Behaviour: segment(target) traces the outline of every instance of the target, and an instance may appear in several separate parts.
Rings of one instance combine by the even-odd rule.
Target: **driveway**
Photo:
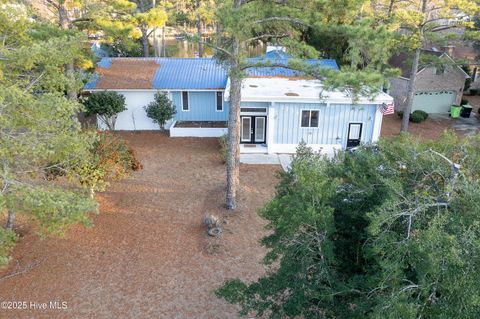
[[[237,277],[251,281],[263,274],[265,270],[261,263],[265,251],[257,241],[265,234],[263,221],[256,213],[273,195],[279,169],[278,165],[242,165],[238,211],[228,213],[223,207],[225,180],[225,170],[218,154],[217,139],[170,138],[160,133],[123,133],[137,151],[144,168],[128,179],[112,184],[108,191],[98,195],[101,213],[93,218],[94,227],[87,229],[78,225],[70,230],[64,238],[48,238],[41,241],[27,223],[20,223],[17,230],[23,236],[15,249],[9,267],[0,273],[0,301],[28,301],[28,310],[0,310],[0,318],[230,318],[237,318],[237,308],[215,297],[213,292],[226,278]],[[214,239],[207,236],[201,223],[203,216],[209,212],[222,218],[224,231],[220,238]],[[30,306],[52,301],[66,302],[66,309],[54,310],[35,310]]]
[[[460,136],[464,136],[471,133],[476,133],[480,132],[480,119],[477,113],[472,112],[470,118],[462,118],[454,119],[450,118],[448,114],[430,114],[426,121],[421,123],[414,123],[410,122],[409,127],[409,131],[412,135],[427,139],[436,139],[446,130],[453,130]],[[394,114],[383,117],[381,133],[381,137],[396,136],[400,133],[401,120],[397,115]]]

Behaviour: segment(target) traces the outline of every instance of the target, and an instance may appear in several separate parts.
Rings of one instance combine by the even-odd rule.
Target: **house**
[[[461,62],[463,65],[468,66],[470,73],[471,78],[470,87],[472,89],[480,89],[480,51],[473,44],[468,42],[469,41],[452,41],[448,46],[441,48],[446,52],[454,59]],[[439,50],[437,46],[432,46],[431,49],[434,50]]]
[[[326,152],[378,141],[382,120],[382,113],[378,108],[384,104],[392,104],[393,98],[380,91],[375,98],[362,97],[354,104],[348,94],[337,91],[324,91],[321,81],[305,77],[300,72],[278,67],[256,67],[247,70],[247,76],[242,83],[241,112],[241,136],[240,140],[242,153],[294,153],[298,144],[303,140],[314,149]],[[172,137],[188,136],[205,137],[221,136],[226,133],[229,108],[229,81],[225,69],[212,58],[103,58],[98,65],[96,76],[85,86],[85,90],[91,92],[107,90],[117,91],[126,97],[127,110],[119,114],[116,124],[116,130],[154,130],[159,128],[146,115],[143,107],[153,100],[154,94],[158,91],[166,91],[176,107],[177,113],[168,125]],[[339,69],[334,60],[305,60],[308,64],[326,68]],[[288,63],[288,58],[282,53],[280,58],[275,60],[275,64]],[[265,58],[252,59],[253,63]]]
[[[421,60],[430,60],[429,62],[421,63],[416,77],[414,91],[414,97],[412,111],[418,110],[422,110],[428,113],[448,113],[452,104],[460,104],[466,79],[470,77],[463,69],[457,65],[447,53],[433,50],[421,50]],[[398,111],[403,111],[406,105],[408,92],[408,88],[411,76],[412,54],[403,52],[393,56],[390,60],[390,65],[401,69],[401,76],[399,77],[390,79],[390,86],[388,92],[394,99],[395,103],[395,109]]]

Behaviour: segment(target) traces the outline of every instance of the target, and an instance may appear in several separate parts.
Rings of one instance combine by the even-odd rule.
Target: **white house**
[[[258,67],[247,70],[247,76],[242,83],[241,112],[241,153],[293,153],[302,140],[314,149],[327,151],[357,146],[361,143],[374,143],[379,139],[382,120],[382,106],[393,104],[393,98],[381,92],[374,98],[361,98],[354,103],[347,94],[337,91],[324,91],[321,81],[308,78],[296,71],[279,67]],[[118,115],[116,130],[155,130],[159,128],[146,115],[143,107],[153,100],[154,94],[158,91],[164,91],[168,93],[177,109],[177,113],[169,125],[171,137],[189,136],[204,137],[220,136],[225,134],[229,108],[229,85],[226,72],[213,58],[105,58],[98,65],[96,77],[85,86],[85,90],[90,92],[109,90],[117,91],[126,97],[127,110]],[[307,60],[306,63],[320,67],[339,69],[334,60]],[[275,63],[287,63],[288,58],[283,51],[278,57],[274,55]],[[271,59],[268,53],[264,58]]]

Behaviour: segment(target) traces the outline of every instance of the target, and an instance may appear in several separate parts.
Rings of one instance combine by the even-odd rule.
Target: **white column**
[[[377,107],[374,119],[374,125],[372,139],[372,143],[377,143],[380,137],[382,122],[383,118],[383,114],[379,111],[378,106]]]
[[[268,116],[267,129],[268,127],[267,134],[267,145],[268,153],[271,154],[273,153],[274,134],[275,130],[275,104],[273,101],[268,109]]]

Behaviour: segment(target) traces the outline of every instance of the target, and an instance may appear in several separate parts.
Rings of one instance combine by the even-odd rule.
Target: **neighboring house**
[[[465,65],[467,65],[470,71],[471,81],[470,88],[475,89],[480,89],[480,51],[476,48],[472,44],[465,41],[457,41],[452,43],[448,46],[443,48],[451,57]],[[439,50],[435,47],[432,47],[433,50]]]
[[[341,92],[324,91],[321,82],[304,76],[298,72],[280,67],[258,67],[247,70],[247,75],[242,84],[241,119],[241,153],[293,153],[302,140],[314,149],[330,152],[334,149],[343,149],[365,143],[376,142],[379,138],[382,120],[382,114],[378,108],[383,104],[391,104],[394,100],[382,91],[374,98],[361,98],[353,105],[351,97]],[[96,91],[111,90],[121,93],[126,97],[127,109],[119,115],[116,125],[116,130],[153,130],[159,128],[146,115],[143,107],[153,100],[154,93],[160,90],[167,92],[177,109],[177,113],[169,125],[171,136],[221,136],[227,132],[226,124],[229,110],[229,83],[227,74],[223,67],[212,58],[105,58],[98,64],[97,73],[94,79],[85,86],[85,91]],[[306,60],[306,63],[327,68],[339,69],[334,60]],[[276,64],[289,62],[287,58],[273,60]],[[253,62],[261,60],[257,57]]]
[[[428,113],[448,113],[452,104],[460,104],[466,79],[470,77],[446,54],[447,53],[429,50],[422,50],[421,56],[426,57],[430,56],[436,58],[441,61],[445,61],[445,64],[436,63],[435,66],[431,64],[421,65],[416,76],[414,97],[412,111],[418,110],[422,110]],[[412,55],[405,53],[401,53],[391,58],[390,63],[391,65],[400,69],[402,73],[400,77],[390,79],[390,86],[388,92],[394,99],[396,111],[403,111],[406,105],[411,72]]]

